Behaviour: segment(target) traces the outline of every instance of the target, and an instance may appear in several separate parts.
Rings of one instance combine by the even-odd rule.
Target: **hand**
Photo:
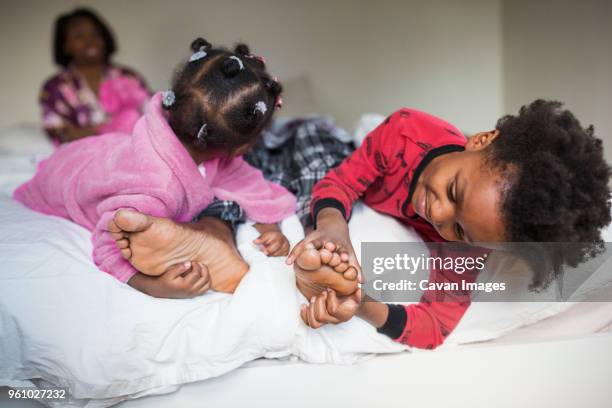
[[[262,233],[258,238],[253,241],[253,243],[260,246],[261,250],[265,255],[274,257],[285,256],[288,254],[290,245],[288,239],[283,235],[281,231],[277,230],[270,230]]]
[[[312,298],[308,305],[302,305],[300,313],[302,319],[306,325],[314,329],[321,327],[326,324],[336,324],[348,321],[357,313],[360,307],[362,294],[360,289],[350,295],[342,297],[337,297],[336,293],[331,289],[327,290]]]
[[[190,298],[204,294],[211,286],[211,278],[207,268],[203,265],[197,262],[185,262],[185,263],[172,266],[166,272],[159,276],[155,277],[150,276],[139,273],[135,275],[129,280],[128,284],[137,289],[152,296],[162,298]]]

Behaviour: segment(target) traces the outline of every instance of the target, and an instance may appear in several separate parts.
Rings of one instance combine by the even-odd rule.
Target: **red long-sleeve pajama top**
[[[394,113],[366,137],[362,145],[340,165],[331,171],[314,186],[311,210],[314,221],[321,208],[332,207],[339,209],[348,221],[353,203],[360,198],[367,205],[379,212],[393,216],[413,228],[427,242],[444,242],[444,240],[428,222],[416,214],[410,201],[419,177],[423,170],[432,159],[441,155],[464,150],[467,139],[456,127],[436,117],[413,109],[404,108]],[[425,291],[419,303],[408,305],[389,305],[389,316],[385,324],[378,330],[399,342],[418,348],[434,348],[441,344],[456,326],[469,306],[469,297],[464,295],[449,301],[448,297],[441,301],[431,292]],[[458,274],[442,270],[430,270],[429,282],[455,282],[462,280],[474,282],[476,275],[473,271]]]

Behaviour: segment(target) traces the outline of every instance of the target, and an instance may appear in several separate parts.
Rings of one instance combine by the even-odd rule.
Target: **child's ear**
[[[468,143],[466,144],[465,149],[471,151],[475,151],[483,149],[490,145],[499,135],[499,130],[495,129],[497,130],[493,130],[486,132],[482,132],[475,134],[468,139]]]

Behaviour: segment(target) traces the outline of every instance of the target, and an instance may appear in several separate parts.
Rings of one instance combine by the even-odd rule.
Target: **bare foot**
[[[134,267],[146,275],[157,276],[164,274],[171,266],[189,261],[203,263],[208,269],[211,277],[212,287],[216,291],[232,293],[249,268],[235,247],[232,234],[222,221],[213,219],[202,220],[196,224],[180,224],[168,219],[149,216],[130,210],[119,210],[109,225],[109,230],[122,254]]]
[[[326,289],[331,288],[340,296],[350,295],[356,291],[358,286],[357,275],[357,270],[348,264],[348,255],[339,253],[335,244],[329,242],[317,249],[313,243],[307,244],[306,248],[297,258],[294,265],[294,269],[296,274],[298,288],[307,299],[317,295]]]

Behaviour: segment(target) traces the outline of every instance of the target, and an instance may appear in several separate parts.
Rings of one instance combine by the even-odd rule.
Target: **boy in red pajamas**
[[[585,130],[569,111],[561,110],[561,103],[539,100],[522,108],[518,116],[506,116],[499,121],[494,131],[482,132],[467,139],[452,125],[434,116],[412,109],[403,109],[394,113],[365,138],[362,146],[314,187],[311,208],[315,229],[291,251],[287,261],[294,264],[300,289],[311,302],[301,312],[304,322],[315,329],[326,323],[341,323],[356,314],[396,341],[419,348],[436,348],[456,326],[469,306],[469,298],[458,298],[454,301],[438,301],[426,291],[420,303],[411,305],[389,305],[373,300],[362,302],[360,288],[355,291],[359,266],[349,236],[347,223],[354,202],[358,199],[379,212],[390,215],[415,229],[426,242],[452,241],[489,243],[509,241],[554,242],[585,242],[589,247],[600,241],[599,231],[610,222],[610,210],[608,180],[611,171],[603,159],[601,141],[593,136],[592,126]],[[474,281],[477,273],[456,274],[433,270],[429,282]],[[562,264],[575,265],[583,260],[583,252],[547,254]],[[326,290],[307,284],[311,272],[332,276]],[[534,275],[534,285],[543,285],[559,272],[559,268]],[[316,250],[320,253],[321,262],[312,262]]]

